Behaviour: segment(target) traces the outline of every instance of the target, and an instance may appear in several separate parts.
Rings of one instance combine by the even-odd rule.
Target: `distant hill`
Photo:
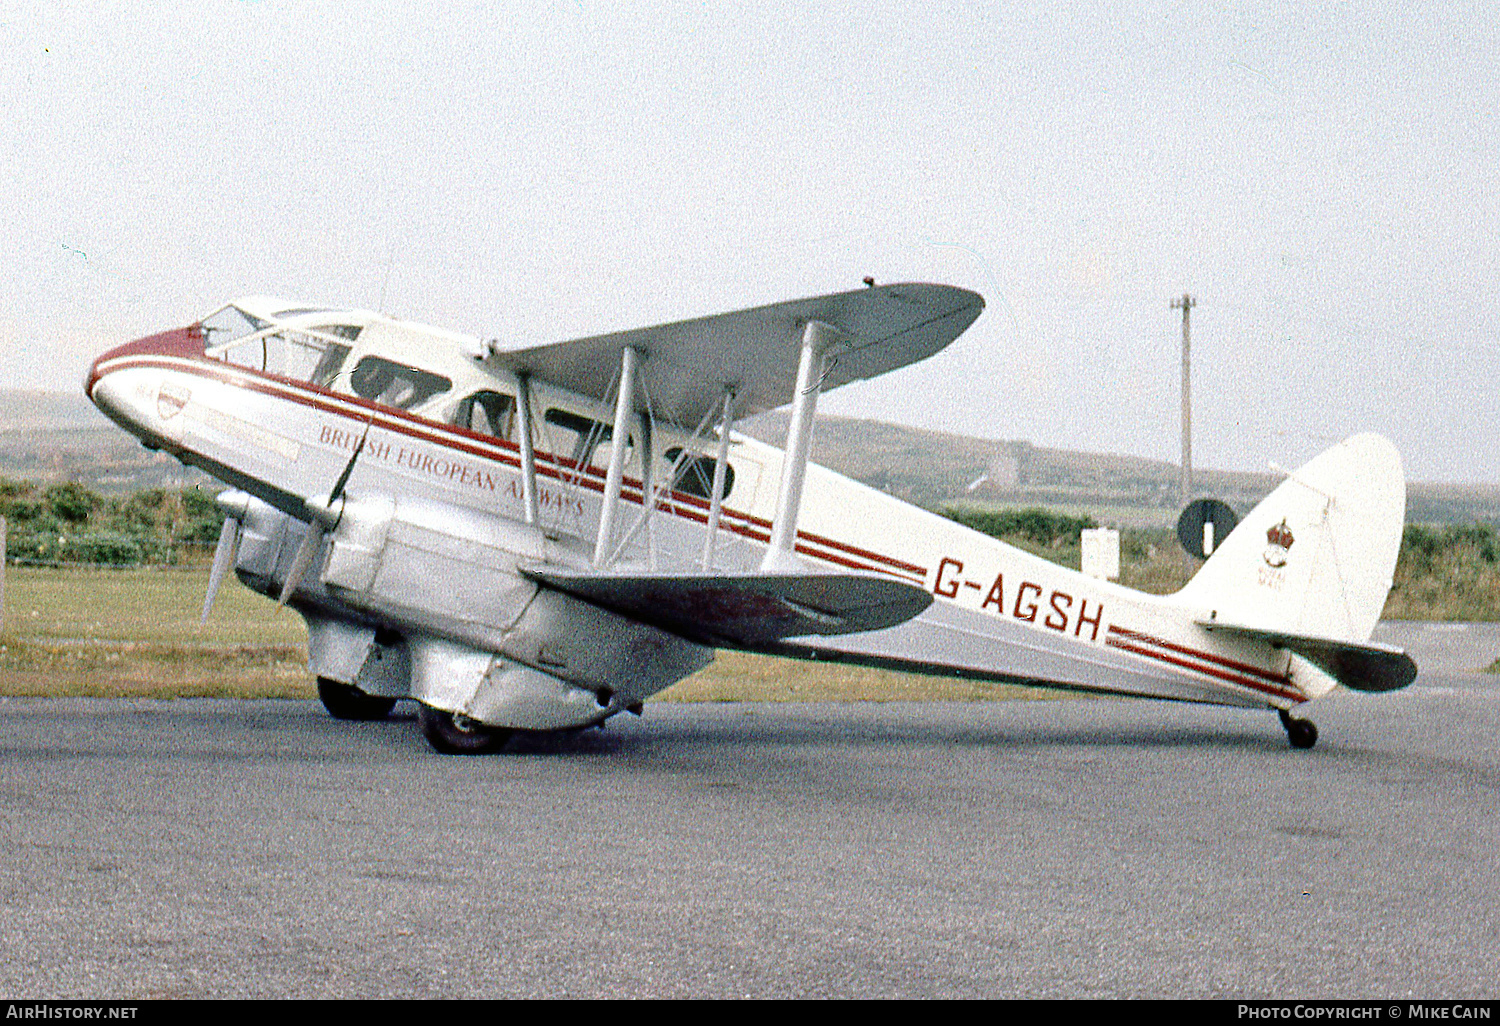
[[[1171,526],[1178,515],[1176,465],[1133,456],[1087,453],[1036,446],[1028,442],[983,439],[849,418],[822,416],[814,433],[814,461],[902,499],[929,508],[957,505],[988,507],[1041,506],[1089,516],[1117,526]],[[44,481],[74,480],[102,493],[122,493],[149,487],[175,487],[209,480],[165,455],[149,451],[103,416],[82,394],[0,389],[0,475]],[[1408,487],[1408,520],[1437,524],[1483,521],[1500,526],[1500,487],[1415,483]],[[1243,514],[1277,483],[1276,475],[1198,470],[1196,493],[1221,498]],[[781,410],[745,421],[740,427],[754,437],[779,445],[784,439],[788,414]]]
[[[109,426],[110,422],[99,411],[81,392],[75,393],[9,389],[0,389],[0,430],[6,431],[95,428]]]
[[[1134,527],[1174,526],[1179,510],[1177,464],[1137,457],[1046,448],[1023,441],[988,440],[851,418],[820,416],[814,435],[813,461],[914,504],[934,509],[949,506],[1004,507],[1039,506],[1092,517],[1104,524]],[[1440,524],[1483,521],[1500,526],[1500,487],[1416,483],[1408,484],[1408,520]],[[1243,515],[1282,480],[1278,474],[1195,470],[1195,495],[1219,497]],[[778,445],[785,439],[788,413],[779,410],[746,421],[740,428],[754,437]]]
[[[178,487],[209,480],[205,474],[185,467],[164,453],[148,451],[132,436],[118,428],[81,394],[0,389],[0,475],[46,482],[72,480],[102,493],[124,493],[151,487]]]

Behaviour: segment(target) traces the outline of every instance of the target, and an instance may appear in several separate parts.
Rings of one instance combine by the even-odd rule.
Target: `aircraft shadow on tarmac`
[[[1241,722],[1230,720],[1187,724],[1170,722],[1170,709],[1158,720],[1127,723],[1076,725],[977,722],[958,724],[912,720],[877,722],[856,716],[842,720],[835,705],[814,706],[815,713],[801,712],[798,706],[720,704],[710,713],[686,718],[654,716],[649,705],[642,721],[562,732],[518,733],[500,750],[486,758],[619,755],[645,756],[687,749],[700,752],[709,747],[722,754],[793,747],[818,749],[864,747],[884,741],[935,747],[1030,749],[1102,747],[1266,751],[1288,753],[1285,738],[1274,718],[1248,716]],[[402,731],[368,735],[368,741],[398,749],[407,747]],[[399,706],[390,722],[414,722],[416,714]],[[359,731],[358,726],[327,720],[329,731]]]
[[[881,745],[1026,751],[1136,750],[1265,753],[1296,759],[1337,757],[1341,761],[1373,764],[1396,757],[1470,773],[1484,770],[1439,752],[1421,753],[1398,740],[1371,748],[1367,735],[1334,729],[1312,753],[1290,751],[1274,717],[1176,705],[1082,701],[1026,704],[1015,711],[1000,711],[983,704],[950,709],[917,705],[905,710],[849,704],[778,704],[648,705],[643,720],[612,721],[605,727],[550,733],[518,733],[500,750],[472,761],[547,758],[627,758],[633,761],[662,759],[684,751],[730,761],[741,751],[749,762],[768,752],[878,749]],[[0,741],[0,754],[31,759],[125,757],[151,750],[156,758],[234,761],[387,761],[425,752],[412,703],[402,701],[384,721],[360,723],[330,719],[315,702],[251,703],[179,700],[155,709],[136,709],[104,714],[95,709],[61,724],[24,728],[19,721],[50,716],[48,703],[18,712],[16,728]]]

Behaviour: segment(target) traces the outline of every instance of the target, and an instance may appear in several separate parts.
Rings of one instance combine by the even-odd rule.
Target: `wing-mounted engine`
[[[357,609],[479,647],[496,648],[536,595],[537,586],[519,573],[519,565],[542,559],[572,565],[580,558],[568,539],[549,539],[536,527],[444,503],[380,494],[346,498],[330,536],[317,580],[333,598]]]
[[[537,527],[445,503],[376,494],[344,498],[312,555],[308,570],[296,583],[289,601],[309,622],[309,666],[314,674],[377,694],[411,698],[492,726],[534,730],[557,729],[592,723],[632,706],[711,662],[712,650],[657,628],[613,613],[574,596],[543,587],[520,571],[522,565],[585,566],[589,550],[569,537],[550,537]],[[240,522],[236,571],[247,585],[270,596],[279,595],[292,573],[309,526],[251,498],[226,503]]]

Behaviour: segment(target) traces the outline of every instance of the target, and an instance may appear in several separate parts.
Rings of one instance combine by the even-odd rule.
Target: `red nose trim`
[[[100,364],[122,357],[136,355],[157,355],[187,357],[199,357],[204,353],[205,335],[200,324],[195,323],[184,328],[173,329],[123,344],[104,353],[92,364],[87,377],[85,392],[91,396],[93,388],[100,376]]]

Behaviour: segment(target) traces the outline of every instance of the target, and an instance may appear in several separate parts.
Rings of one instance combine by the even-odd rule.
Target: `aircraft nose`
[[[100,380],[112,370],[126,366],[148,363],[155,358],[186,357],[202,356],[204,349],[204,334],[200,325],[194,324],[186,327],[173,329],[141,338],[110,349],[95,360],[88,370],[85,381],[85,393],[97,403],[94,392]]]

